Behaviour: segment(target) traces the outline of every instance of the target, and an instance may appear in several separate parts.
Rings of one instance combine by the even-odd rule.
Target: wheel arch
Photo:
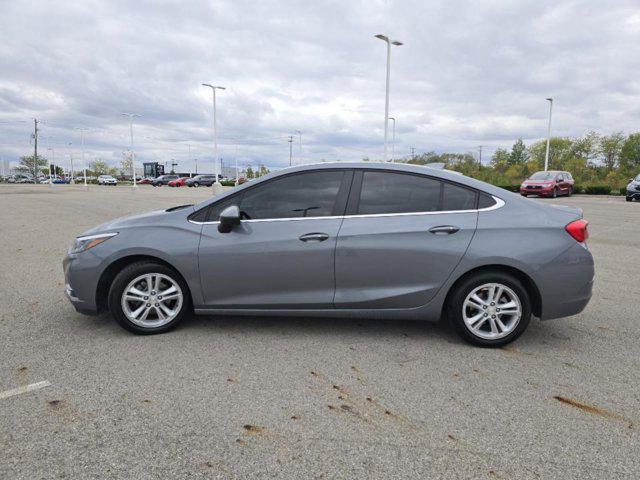
[[[478,273],[490,271],[496,271],[506,273],[511,275],[518,279],[523,285],[530,297],[532,305],[532,312],[536,317],[540,317],[542,313],[542,298],[539,290],[534,280],[525,272],[515,267],[502,264],[491,264],[476,267],[462,274],[453,282],[448,291],[442,309],[442,314],[445,312],[451,296],[458,286],[468,278]]]
[[[96,305],[99,313],[108,309],[108,301],[109,287],[118,273],[124,268],[134,263],[142,261],[152,261],[166,266],[174,270],[187,287],[187,292],[191,301],[193,300],[189,285],[185,278],[177,268],[167,261],[159,257],[147,254],[136,254],[122,257],[115,260],[105,268],[100,277],[96,289]]]

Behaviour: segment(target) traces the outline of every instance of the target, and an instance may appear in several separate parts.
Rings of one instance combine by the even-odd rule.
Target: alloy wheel
[[[122,293],[121,302],[122,309],[126,317],[133,323],[139,326],[149,328],[159,327],[167,324],[177,317],[182,307],[184,298],[182,290],[177,282],[168,276],[160,273],[147,273],[137,277],[129,283]]]
[[[499,283],[488,283],[477,287],[469,293],[463,303],[462,314],[465,325],[472,334],[482,339],[491,340],[501,339],[512,333],[522,318],[522,306],[517,294],[511,288]]]

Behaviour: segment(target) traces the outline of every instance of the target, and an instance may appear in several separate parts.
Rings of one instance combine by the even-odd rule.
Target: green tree
[[[260,165],[259,171],[258,172],[258,176],[262,176],[267,174],[271,172],[270,171],[265,165]]]
[[[33,155],[29,156],[21,156],[18,168],[21,170],[24,170],[35,177],[37,176],[37,172],[41,170],[42,167],[46,167],[48,163],[46,157],[38,155],[37,158]]]
[[[529,157],[526,147],[522,139],[520,138],[515,142],[509,155],[508,165],[521,164],[525,164]]]
[[[253,179],[255,175],[254,176],[254,172],[251,166],[249,165],[246,170],[246,178],[249,179]]]
[[[96,175],[101,175],[108,174],[110,169],[109,168],[106,162],[102,160],[95,160],[89,163],[89,169]]]
[[[618,163],[621,152],[625,142],[625,137],[621,132],[617,132],[610,135],[601,136],[598,148],[598,152],[601,156],[605,167],[609,170],[615,168]]]
[[[623,146],[622,146],[619,158],[619,163],[622,168],[629,169],[635,169],[640,168],[640,132],[629,135],[624,142]]]
[[[132,160],[130,155],[126,155],[123,159],[120,163],[121,163],[121,174],[123,175],[127,175],[127,176],[132,174],[132,167],[133,165]]]
[[[492,154],[490,165],[500,173],[504,173],[509,165],[511,156],[507,150],[503,148],[499,148]]]

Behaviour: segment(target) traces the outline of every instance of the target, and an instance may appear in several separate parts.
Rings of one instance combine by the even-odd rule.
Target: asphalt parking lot
[[[640,203],[626,203],[623,198],[578,196],[541,201],[580,206],[591,223],[589,247],[595,256],[597,274],[593,300],[579,316],[545,322],[534,320],[521,339],[501,350],[478,349],[465,344],[445,325],[411,322],[312,319],[196,317],[169,334],[146,337],[130,335],[107,316],[87,317],[76,313],[65,298],[61,261],[73,237],[92,226],[118,216],[206,199],[211,189],[161,188],[92,187],[0,185],[0,392],[44,381],[50,386],[0,400],[0,478],[404,478],[587,479],[640,477],[640,234]]]

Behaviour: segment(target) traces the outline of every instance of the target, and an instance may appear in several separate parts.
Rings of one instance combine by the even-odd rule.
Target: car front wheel
[[[531,315],[531,304],[527,291],[515,277],[499,271],[474,274],[457,286],[450,297],[447,310],[448,317],[458,334],[465,340],[475,345],[487,347],[499,347],[510,343],[523,333],[529,323]]]
[[[109,310],[117,322],[124,328],[132,332],[140,334],[152,334],[165,332],[177,326],[191,311],[191,304],[188,288],[183,279],[172,269],[156,262],[145,261],[135,263],[126,267],[117,274],[111,286],[108,298]]]

